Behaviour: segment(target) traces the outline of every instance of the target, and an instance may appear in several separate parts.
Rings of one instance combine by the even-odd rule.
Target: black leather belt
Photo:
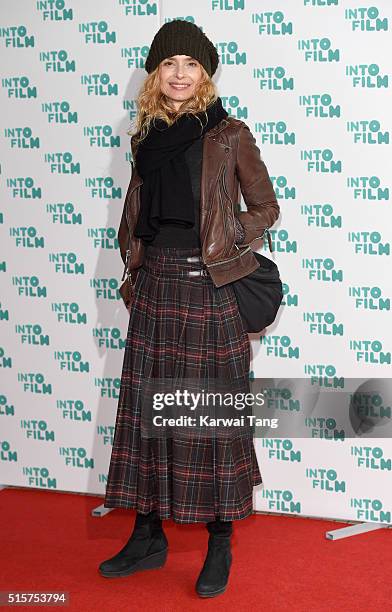
[[[207,269],[203,263],[203,267],[200,267],[200,269],[192,270],[182,270],[179,275],[193,277],[203,276],[207,277],[209,274]],[[176,257],[174,262],[178,263],[182,261],[185,262],[203,262],[202,257],[198,255],[193,256],[183,257]],[[147,269],[148,269],[148,264],[146,265]],[[170,261],[170,256],[169,259]]]

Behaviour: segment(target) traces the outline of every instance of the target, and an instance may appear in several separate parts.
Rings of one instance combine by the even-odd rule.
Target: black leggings
[[[210,534],[219,535],[224,535],[231,536],[233,529],[231,521],[221,521],[218,516],[215,521],[213,521],[206,523],[207,529]]]
[[[215,521],[207,522],[206,525],[207,529],[210,534],[221,535],[232,535],[233,529],[231,521],[222,521],[217,516]],[[158,526],[162,528],[162,522],[157,515],[156,511],[154,510],[146,515],[144,515],[138,512],[136,514],[136,524],[138,527],[151,521],[155,521]]]

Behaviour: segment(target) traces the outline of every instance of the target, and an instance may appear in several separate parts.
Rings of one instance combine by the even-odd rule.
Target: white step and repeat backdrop
[[[392,445],[387,433],[391,420],[391,368],[391,218],[390,201],[391,61],[391,3],[385,0],[369,3],[356,0],[294,0],[290,2],[258,0],[149,1],[145,0],[2,0],[0,11],[1,85],[0,230],[1,234],[0,361],[0,484],[103,494],[111,449],[128,316],[118,293],[122,269],[116,236],[131,171],[129,137],[137,90],[145,77],[144,64],[152,38],[162,23],[178,17],[196,22],[216,45],[222,63],[214,77],[227,112],[245,121],[254,134],[276,190],[282,214],[273,231],[274,255],[284,282],[285,298],[277,320],[264,337],[252,335],[252,377],[273,378],[268,398],[272,416],[296,414],[298,429],[255,441],[264,483],[254,491],[257,510],[390,523],[392,507],[391,471]],[[337,411],[326,395],[329,388],[345,392],[346,403]],[[319,392],[302,404],[296,397],[298,391],[317,383]]]

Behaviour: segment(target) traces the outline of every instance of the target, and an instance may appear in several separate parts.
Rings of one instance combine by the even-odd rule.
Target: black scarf
[[[198,114],[200,121],[192,114],[182,115],[169,127],[163,119],[156,119],[152,124],[147,136],[139,144],[135,161],[138,173],[143,180],[141,187],[141,197],[139,217],[134,230],[134,236],[142,239],[147,244],[153,241],[161,223],[173,223],[185,227],[193,227],[195,222],[193,196],[190,176],[184,153],[189,146],[228,115],[219,96],[206,110],[208,121],[206,125],[206,115],[202,111]]]

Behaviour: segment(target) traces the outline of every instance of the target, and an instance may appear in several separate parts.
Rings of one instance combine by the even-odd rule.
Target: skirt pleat
[[[134,301],[131,310],[126,341],[113,445],[108,475],[104,507],[134,508],[145,515],[155,508],[162,519],[170,518],[179,523],[209,522],[218,517],[227,521],[242,519],[253,512],[253,487],[262,483],[252,436],[210,437],[195,434],[191,438],[179,435],[172,438],[146,438],[141,435],[141,404],[143,379],[158,378],[228,379],[236,381],[236,391],[243,380],[244,393],[249,391],[250,342],[242,324],[234,291],[230,285],[215,288],[210,275],[188,277],[188,271],[204,268],[202,261],[187,261],[188,257],[200,257],[200,248],[146,247],[144,262],[136,280]]]

